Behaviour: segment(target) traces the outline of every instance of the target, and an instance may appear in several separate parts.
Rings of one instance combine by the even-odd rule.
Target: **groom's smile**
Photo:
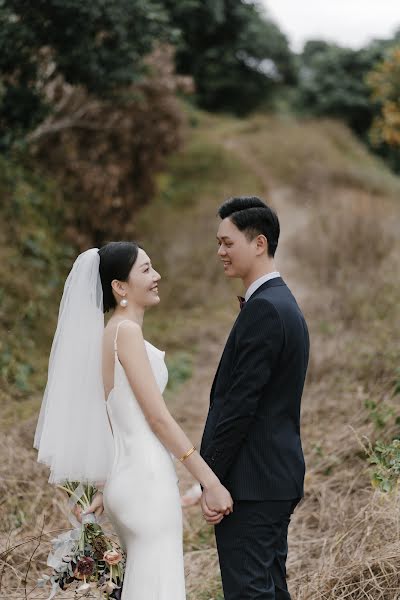
[[[247,272],[254,261],[252,249],[252,242],[246,238],[245,234],[241,232],[228,217],[221,222],[217,233],[218,249],[218,256],[223,264],[224,272],[227,277],[243,277]]]
[[[232,267],[232,261],[228,258],[226,250],[224,248],[233,246],[232,245],[232,241],[228,239],[224,238],[222,238],[220,242],[219,240],[220,248],[218,252],[218,253],[221,257],[221,261],[225,272],[229,271],[230,267]]]

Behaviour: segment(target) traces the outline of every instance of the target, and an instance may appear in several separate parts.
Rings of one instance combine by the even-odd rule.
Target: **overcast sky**
[[[382,37],[390,37],[396,29],[400,29],[400,0],[261,0],[274,20],[288,37],[294,51],[301,50],[304,43],[307,39],[324,39],[355,48],[360,47],[372,39]]]

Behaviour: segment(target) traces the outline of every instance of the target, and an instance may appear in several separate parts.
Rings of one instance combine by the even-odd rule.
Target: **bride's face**
[[[127,293],[126,298],[130,301],[141,307],[150,307],[159,303],[160,299],[158,289],[158,282],[161,278],[158,272],[152,267],[151,260],[143,249],[139,249],[137,259],[130,272],[127,283]]]

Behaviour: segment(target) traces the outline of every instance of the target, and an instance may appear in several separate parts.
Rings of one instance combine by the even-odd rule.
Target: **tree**
[[[331,44],[324,44],[318,47],[315,42],[313,46],[309,43],[305,45],[300,80],[300,101],[302,106],[317,116],[332,116],[346,121],[350,127],[358,133],[362,134],[369,129],[373,114],[367,86],[364,80],[366,74],[371,67],[373,58],[364,52],[341,47]]]
[[[84,2],[78,0],[0,0],[0,117],[1,137],[3,145],[7,145],[17,136],[33,128],[51,111],[51,105],[42,92],[49,82],[60,76],[69,84],[84,86],[88,92],[102,97],[109,96],[120,87],[139,80],[143,72],[143,57],[149,53],[155,41],[167,37],[170,32],[167,13],[161,2],[154,0],[121,0],[110,2],[99,0]]]
[[[161,2],[154,0],[93,0],[87,3],[76,0],[0,0],[0,143],[5,150],[14,150],[17,142],[27,143],[29,153],[20,153],[17,157],[25,160],[29,154],[29,164],[51,174],[62,190],[66,209],[66,234],[79,246],[100,245],[106,237],[132,236],[135,225],[132,215],[154,194],[157,171],[161,169],[167,156],[178,148],[181,142],[183,115],[176,97],[180,81],[174,71],[174,52],[170,45],[160,44],[160,40],[173,38],[167,11]]]
[[[279,29],[254,3],[247,0],[142,0],[93,0],[89,3],[75,0],[0,0],[0,142],[5,147],[37,126],[55,106],[44,92],[51,82],[61,77],[67,84],[84,87],[87,92],[98,97],[109,97],[118,93],[125,86],[139,82],[144,72],[143,59],[159,41],[172,40],[177,44],[176,61],[179,72],[193,76],[196,86],[198,104],[210,110],[230,110],[240,113],[246,113],[272,97],[273,92],[283,84],[292,83],[296,80],[295,63],[286,39]]]
[[[252,2],[237,0],[165,0],[165,5],[170,15],[171,21],[181,32],[177,45],[176,59],[178,72],[192,75],[195,81],[198,105],[210,110],[228,110],[242,115],[255,108],[272,96],[273,92],[283,84],[290,84],[296,82],[296,71],[294,58],[289,48],[287,39],[275,24]]]
[[[388,48],[393,44],[393,40],[376,40],[360,50],[355,50],[316,40],[307,42],[300,58],[301,62],[299,88],[299,105],[302,110],[320,116],[330,116],[342,119],[358,134],[367,140],[367,134],[375,114],[375,107],[370,96],[370,90],[366,81],[366,76],[376,63],[382,60]]]

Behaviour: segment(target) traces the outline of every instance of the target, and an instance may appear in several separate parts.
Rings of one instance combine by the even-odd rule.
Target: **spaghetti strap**
[[[117,339],[119,328],[120,325],[125,322],[130,322],[129,318],[124,320],[120,321],[117,326],[116,331],[115,337],[114,340],[114,352],[117,353]]]

